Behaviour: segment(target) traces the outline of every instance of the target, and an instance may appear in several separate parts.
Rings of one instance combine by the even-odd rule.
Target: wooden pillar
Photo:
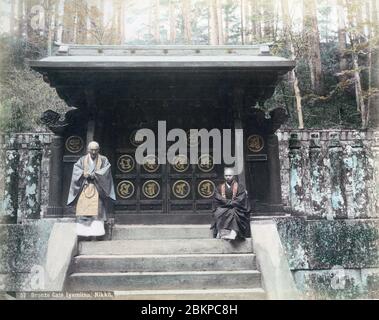
[[[279,148],[278,137],[274,134],[269,134],[267,137],[267,159],[268,163],[269,183],[269,198],[268,196],[269,201],[270,211],[283,211],[282,200],[281,188],[280,167]]]
[[[244,91],[241,87],[236,87],[233,91],[233,108],[234,128],[237,129],[243,129],[242,119],[243,103]],[[244,140],[244,136],[243,134],[242,141],[236,140],[235,150],[242,149],[243,157],[243,168],[239,175],[238,176],[238,181],[246,187],[245,164],[245,157]]]
[[[95,118],[96,120],[96,107],[95,92],[93,88],[86,88],[85,92],[87,108],[88,112],[89,112],[87,125],[86,144],[87,147],[89,143],[94,140],[95,136],[95,131],[96,123]]]
[[[56,134],[53,136],[51,146],[51,153],[49,167],[49,201],[47,209],[46,217],[60,217],[63,215],[62,198],[62,186],[63,174],[62,176],[63,168],[62,169],[63,161],[63,146],[64,144],[62,136]]]

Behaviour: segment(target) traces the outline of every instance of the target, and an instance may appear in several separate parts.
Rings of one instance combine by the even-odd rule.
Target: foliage
[[[296,60],[295,76],[300,90],[294,91],[295,81],[287,75],[279,84],[272,98],[267,101],[264,107],[270,109],[277,105],[286,106],[290,117],[287,126],[299,127],[301,118],[305,128],[356,128],[365,127],[367,111],[378,91],[377,65],[373,62],[378,54],[378,15],[379,3],[375,0],[339,0],[333,3],[325,0],[282,0],[278,1],[238,0],[161,0],[127,1],[117,0],[92,2],[88,0],[18,0],[12,11],[10,4],[7,0],[0,0],[0,4],[9,9],[7,16],[11,30],[0,35],[1,69],[0,90],[0,129],[4,131],[41,129],[38,119],[41,111],[47,109],[62,110],[66,107],[59,99],[54,90],[42,81],[41,77],[28,68],[27,60],[45,57],[51,50],[53,41],[83,44],[208,44],[212,43],[233,45],[270,43],[272,54]],[[31,27],[31,5],[40,3],[46,12],[44,27],[36,30]],[[283,9],[286,2],[289,6],[287,19]],[[345,25],[342,30],[339,21],[343,15]],[[22,14],[18,11],[20,2],[24,5]],[[341,60],[346,61],[346,66],[341,68]],[[188,7],[184,5],[184,1],[191,1]],[[316,89],[315,81],[321,85]],[[343,7],[338,12],[338,4]],[[299,95],[301,115],[299,109]]]
[[[55,89],[50,88],[48,84],[44,82],[41,75],[31,70],[27,64],[28,59],[37,59],[42,55],[40,51],[29,44],[21,41],[15,41],[3,37],[0,41],[0,47],[9,49],[2,51],[1,62],[0,93],[0,132],[42,131],[46,129],[41,124],[39,120],[41,113],[47,109],[51,109],[61,113],[68,108],[66,105],[58,96]]]

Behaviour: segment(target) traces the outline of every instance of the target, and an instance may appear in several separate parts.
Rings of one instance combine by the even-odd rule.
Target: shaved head
[[[95,141],[91,141],[88,145],[87,149],[89,154],[90,154],[91,158],[94,159],[96,158],[98,154],[100,149],[99,144]]]
[[[88,145],[87,149],[89,150],[94,149],[100,149],[99,144],[95,141],[91,141]]]
[[[234,169],[232,168],[224,168],[224,175],[234,175]]]
[[[232,168],[224,168],[224,177],[227,182],[230,183],[234,180],[234,169]]]

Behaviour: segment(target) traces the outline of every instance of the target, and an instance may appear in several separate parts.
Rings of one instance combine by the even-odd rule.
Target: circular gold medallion
[[[129,139],[131,144],[135,147],[137,147],[143,143],[146,139],[145,137],[140,137],[137,135],[137,131],[139,130],[135,129],[130,135]]]
[[[117,186],[117,193],[119,197],[123,199],[127,199],[133,196],[135,189],[134,185],[131,181],[127,180],[122,180],[124,181],[120,181]]]
[[[71,136],[66,140],[65,144],[66,150],[72,153],[78,153],[83,149],[84,145],[84,143],[81,137],[77,136]]]
[[[262,136],[254,134],[254,135],[249,136],[247,139],[247,146],[249,151],[254,152],[258,152],[262,150],[264,146],[264,140]]]
[[[201,197],[206,198],[210,198],[214,195],[215,191],[215,185],[212,181],[208,180],[203,180],[199,183],[198,188],[198,192]]]
[[[120,171],[124,173],[128,173],[132,171],[133,170],[135,166],[135,162],[133,157],[131,155],[125,154],[119,157],[117,162],[117,166]]]
[[[198,169],[204,172],[210,172],[214,167],[213,158],[211,155],[205,154],[201,156],[200,156],[198,160]]]
[[[172,191],[175,197],[182,199],[187,197],[189,195],[190,191],[190,186],[188,182],[183,180],[179,180],[175,182],[172,187]]]
[[[143,184],[142,189],[143,194],[148,198],[153,199],[151,198],[155,198],[159,195],[160,191],[160,187],[159,183],[153,180],[148,180]]]
[[[174,170],[181,173],[186,171],[189,167],[189,162],[186,156],[184,155],[177,155],[173,160],[173,166]]]
[[[154,155],[148,155],[145,160],[143,167],[147,172],[152,173],[156,172],[159,168],[160,166],[158,163],[158,158]]]

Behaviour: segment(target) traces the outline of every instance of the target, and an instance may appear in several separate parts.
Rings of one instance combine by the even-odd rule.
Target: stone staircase
[[[208,225],[116,225],[113,230],[112,241],[83,241],[79,243],[79,254],[73,260],[66,287],[67,291],[94,291],[105,290],[114,291],[117,299],[165,299],[169,300],[182,299],[265,299],[266,295],[261,284],[261,275],[257,268],[251,239],[237,242],[231,242],[212,238]]]

